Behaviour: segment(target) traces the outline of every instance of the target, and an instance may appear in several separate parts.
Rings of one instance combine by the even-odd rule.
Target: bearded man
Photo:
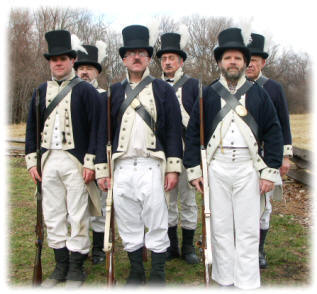
[[[266,92],[257,84],[245,79],[245,70],[250,60],[250,53],[243,40],[240,28],[230,28],[221,32],[218,37],[219,46],[215,48],[214,55],[221,73],[220,78],[205,89],[203,95],[204,136],[206,141],[206,146],[210,195],[211,223],[211,245],[213,256],[212,279],[222,286],[233,286],[243,289],[253,289],[260,286],[260,277],[258,256],[259,236],[260,201],[261,195],[273,189],[282,161],[283,144],[280,125],[273,105]],[[189,181],[202,193],[203,180],[200,165],[200,122],[199,103],[194,104],[186,135],[184,161],[184,165],[187,169]],[[264,143],[264,157],[262,157],[259,148]]]

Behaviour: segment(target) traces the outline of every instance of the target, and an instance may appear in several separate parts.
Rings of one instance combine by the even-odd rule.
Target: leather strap
[[[172,86],[174,89],[176,93],[178,89],[183,86],[190,77],[188,75],[185,74]]]
[[[48,117],[52,112],[55,108],[62,100],[71,90],[73,87],[81,82],[84,82],[80,78],[76,76],[57,94],[53,100],[44,111],[44,123]]]
[[[250,81],[246,80],[244,84],[240,87],[234,95],[229,92],[219,81],[215,83],[211,86],[217,93],[221,97],[227,102],[225,106],[218,112],[212,124],[212,130],[211,135],[214,132],[218,124],[226,115],[232,108],[236,113],[236,107],[240,105],[243,107],[239,101],[242,95],[243,95],[252,87],[253,83]],[[244,121],[250,128],[254,135],[257,140],[258,136],[258,126],[255,120],[251,114],[248,112],[244,117],[238,114],[240,118],[244,120]]]
[[[135,108],[134,108],[135,110],[149,127],[152,131],[154,135],[155,134],[156,128],[156,123],[153,118],[141,103]]]
[[[178,89],[182,87],[187,81],[190,77],[186,74],[185,74],[172,86],[175,92],[176,93]],[[186,127],[186,125],[185,127],[183,123],[182,126],[182,130],[181,134],[184,141],[185,141]]]
[[[125,88],[125,92],[127,97],[123,102],[121,105],[118,116],[118,123],[120,123],[122,119],[124,113],[129,106],[137,95],[149,84],[152,83],[155,78],[150,75],[146,77],[133,89],[132,89],[127,80],[127,79],[121,82],[122,86]]]
[[[256,79],[256,83],[257,83],[262,87],[263,87],[265,83],[269,80],[266,76],[262,75],[261,76],[257,81]]]

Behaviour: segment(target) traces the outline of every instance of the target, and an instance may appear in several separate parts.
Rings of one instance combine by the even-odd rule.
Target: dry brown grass
[[[22,123],[18,124],[12,124],[7,126],[7,136],[10,138],[21,138],[21,139],[25,138],[26,124],[27,123]]]
[[[313,132],[312,126],[313,128],[313,114],[309,113],[310,114],[294,114],[290,116],[291,129],[293,141],[293,145],[297,147],[313,151],[313,142],[312,138]]]
[[[312,127],[313,114],[294,114],[290,116],[291,124],[291,128],[293,140],[293,145],[300,148],[311,150],[313,150],[313,146],[312,135],[313,132]],[[13,138],[25,138],[25,130],[26,126],[25,122],[20,124],[14,124],[8,126],[8,137]]]

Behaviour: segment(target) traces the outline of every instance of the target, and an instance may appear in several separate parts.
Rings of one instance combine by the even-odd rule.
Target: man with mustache
[[[97,41],[96,46],[88,45],[83,45],[85,52],[78,50],[77,53],[77,59],[74,64],[74,68],[78,76],[82,79],[93,85],[96,89],[100,95],[101,100],[106,101],[107,95],[105,90],[99,87],[97,78],[102,71],[101,63],[104,58],[106,54],[105,49],[104,51],[105,46],[102,41]],[[92,258],[93,265],[101,263],[105,261],[105,254],[103,250],[104,242],[105,214],[107,193],[103,191],[100,191],[100,195],[101,201],[102,206],[103,216],[92,216],[90,219],[90,225],[93,231],[93,239]]]
[[[101,216],[99,192],[94,180],[95,173],[94,162],[96,147],[96,141],[100,104],[99,95],[93,86],[79,79],[75,75],[73,68],[76,57],[76,48],[72,48],[70,32],[64,30],[49,31],[45,35],[49,52],[44,54],[49,63],[52,80],[39,85],[40,123],[41,132],[42,178],[37,170],[36,163],[36,93],[33,93],[27,122],[25,156],[27,168],[34,181],[42,181],[43,214],[47,232],[47,238],[48,246],[54,250],[56,265],[52,274],[42,283],[42,287],[50,288],[66,280],[66,287],[78,287],[83,284],[86,277],[83,267],[84,262],[88,255],[90,245],[89,234],[89,210],[92,215]],[[70,234],[67,233],[70,224]]]
[[[215,48],[214,55],[221,73],[220,78],[204,90],[203,97],[204,135],[205,136],[210,194],[211,224],[211,245],[213,256],[212,277],[220,286],[233,286],[243,289],[253,289],[260,286],[259,259],[258,255],[259,237],[260,199],[261,195],[273,189],[282,161],[283,145],[280,125],[273,105],[265,90],[255,83],[245,80],[245,70],[250,61],[250,50],[245,46],[240,28],[230,28],[221,32],[218,37],[219,46]],[[199,102],[194,105],[187,129],[184,158],[184,165],[187,169],[189,180],[201,193],[204,180],[201,175],[200,160],[200,123]],[[262,157],[259,148],[264,142],[264,156]]]
[[[111,86],[111,101],[112,147],[113,153],[112,158],[106,158],[104,147],[107,141],[107,122],[105,118],[101,120],[98,137],[98,148],[96,156],[96,175],[100,189],[105,190],[111,184],[107,167],[107,159],[114,168],[113,177],[113,194],[115,217],[124,248],[128,253],[130,264],[130,272],[126,284],[145,284],[145,272],[143,264],[142,253],[144,245],[151,253],[152,265],[149,282],[155,284],[165,283],[165,269],[166,251],[169,246],[168,232],[168,211],[164,192],[168,192],[176,186],[182,163],[181,116],[178,102],[174,90],[165,82],[150,76],[148,68],[154,48],[149,45],[149,31],[146,27],[138,25],[131,25],[122,30],[124,46],[119,49],[119,53],[127,70],[127,75],[125,80]],[[103,109],[104,114],[108,109]]]
[[[183,168],[179,178],[179,182],[175,189],[170,192],[170,198],[168,215],[169,223],[168,233],[170,242],[170,246],[167,252],[168,253],[167,260],[180,257],[178,245],[177,227],[178,223],[178,193],[179,195],[181,210],[180,215],[182,231],[182,249],[181,251],[182,257],[188,264],[195,264],[199,262],[199,259],[195,253],[195,249],[193,243],[195,231],[197,224],[197,206],[195,196],[195,190],[188,185],[186,170]],[[161,61],[161,66],[163,71],[162,78],[170,84],[175,90],[180,106],[182,117],[182,137],[185,141],[185,133],[191,111],[194,103],[198,97],[198,80],[184,74],[182,67],[187,56],[185,52],[181,49],[181,35],[177,33],[166,33],[161,36],[161,49],[155,54]]]
[[[267,91],[275,107],[282,129],[284,146],[283,157],[283,162],[280,171],[281,178],[282,177],[287,174],[290,167],[290,162],[289,157],[293,156],[292,147],[292,139],[290,127],[288,107],[285,95],[281,84],[264,76],[261,70],[265,67],[266,61],[269,55],[264,49],[265,45],[265,37],[259,34],[252,33],[251,36],[252,41],[246,46],[249,48],[251,55],[251,59],[246,71],[246,76],[250,79],[255,81]],[[275,185],[274,194],[272,190],[266,194],[265,210],[260,220],[260,228],[259,261],[260,268],[267,268],[267,263],[266,256],[264,249],[265,240],[270,226],[270,217],[272,210],[270,198],[282,199],[282,181],[280,177],[279,180]]]

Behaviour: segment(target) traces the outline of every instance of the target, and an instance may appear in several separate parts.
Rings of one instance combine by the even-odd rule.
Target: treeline
[[[102,64],[104,69],[99,79],[100,86],[106,88],[110,79],[112,83],[123,79],[125,72],[118,50],[122,45],[122,39],[121,32],[116,32],[108,25],[103,17],[96,18],[94,14],[87,9],[53,8],[42,7],[33,11],[26,9],[12,9],[10,14],[8,30],[9,75],[8,102],[8,123],[19,123],[26,120],[29,103],[33,89],[43,82],[50,78],[49,66],[42,53],[47,52],[47,46],[44,35],[48,31],[58,29],[65,29],[78,36],[83,43],[94,45],[97,40],[103,40],[107,45],[107,55]],[[203,17],[195,15],[189,17],[185,17],[179,22],[175,22],[171,17],[161,17],[156,19],[158,37],[154,47],[154,53],[150,68],[152,75],[160,78],[161,72],[159,60],[154,56],[160,45],[159,36],[163,33],[171,31],[181,32],[181,28],[186,27],[187,43],[185,50],[188,56],[184,68],[187,73],[196,78],[202,78],[204,84],[208,85],[219,75],[217,66],[213,57],[213,50],[217,44],[217,36],[219,32],[226,28],[239,25],[229,18],[223,17]],[[268,51],[270,55],[264,73],[268,76],[280,82],[283,86],[287,96],[290,113],[304,113],[310,111],[310,93],[309,89],[310,63],[308,54],[299,54],[290,50],[284,49],[279,45],[269,42]],[[252,32],[252,26],[247,29]]]

